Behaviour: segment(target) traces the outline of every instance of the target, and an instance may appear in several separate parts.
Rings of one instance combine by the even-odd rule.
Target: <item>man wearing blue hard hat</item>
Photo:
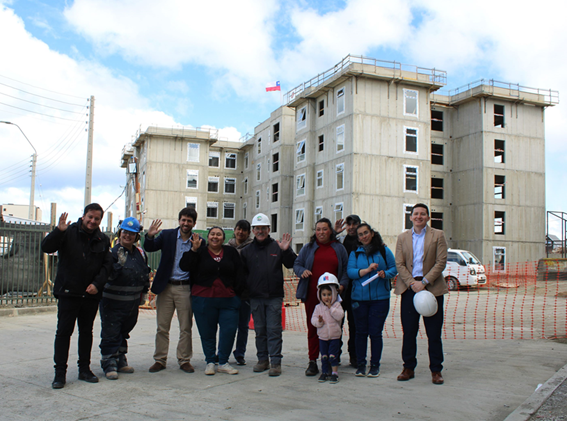
[[[100,308],[102,330],[100,347],[101,351],[101,366],[107,379],[114,380],[118,379],[118,373],[134,373],[134,368],[128,365],[126,355],[128,348],[127,340],[138,320],[138,309],[141,301],[145,302],[145,296],[149,287],[149,268],[147,264],[147,257],[141,248],[136,247],[135,243],[139,240],[142,227],[136,218],[128,217],[121,224],[118,233],[118,241],[111,251],[113,262],[113,269],[108,281],[104,286]]]

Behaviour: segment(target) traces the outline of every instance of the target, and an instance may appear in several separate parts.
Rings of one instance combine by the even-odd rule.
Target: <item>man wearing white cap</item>
[[[247,284],[256,337],[256,343],[258,362],[252,370],[259,373],[269,369],[269,376],[279,376],[281,372],[282,344],[282,308],[284,293],[284,284],[282,264],[288,268],[292,268],[297,256],[291,248],[291,237],[289,233],[284,234],[281,241],[276,241],[269,236],[270,230],[270,219],[264,214],[260,213],[255,215],[251,223],[254,240],[251,244],[242,250],[241,255],[247,276]]]

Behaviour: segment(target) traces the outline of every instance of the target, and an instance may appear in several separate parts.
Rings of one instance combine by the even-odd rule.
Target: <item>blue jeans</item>
[[[370,336],[371,353],[370,364],[379,368],[383,345],[382,333],[385,322],[389,312],[390,302],[389,298],[383,300],[361,301],[353,301],[352,305],[356,326],[356,342],[357,362],[359,367],[366,365],[367,343],[368,336]]]
[[[321,369],[322,373],[328,374],[332,374],[332,367],[338,366],[338,356],[340,349],[341,339],[324,340],[319,339],[319,346],[322,366]]]
[[[234,357],[244,357],[245,355],[248,337],[250,316],[251,314],[250,302],[247,300],[243,300],[241,304],[239,316],[237,336],[235,349],[233,353]]]
[[[404,368],[414,370],[417,364],[416,354],[417,352],[417,343],[416,339],[419,328],[419,321],[421,316],[416,310],[413,303],[413,299],[415,294],[412,290],[408,289],[401,295],[401,320],[403,331],[403,335],[402,356]],[[444,298],[442,294],[441,296],[436,297],[438,304],[438,310],[436,314],[430,317],[423,317],[423,319],[428,339],[428,349],[430,364],[430,370],[433,372],[440,372],[443,368],[442,364],[444,360],[441,336],[444,318],[443,311]]]
[[[218,352],[219,364],[226,364],[230,355],[236,333],[240,303],[240,298],[236,297],[217,298],[211,297],[204,297],[192,296],[192,302],[193,312],[200,335],[203,349],[207,363],[214,363],[216,358],[216,345],[217,327],[219,327],[219,335]]]
[[[276,298],[268,298],[250,299],[251,310],[253,315],[256,338],[256,344],[258,361],[265,361],[270,360],[272,364],[277,365],[281,364],[283,339],[282,338],[282,310],[283,296]]]

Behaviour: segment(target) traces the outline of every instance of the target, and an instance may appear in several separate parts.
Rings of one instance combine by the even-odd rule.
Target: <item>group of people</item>
[[[399,235],[394,254],[374,229],[354,214],[333,224],[326,217],[317,221],[312,239],[296,255],[291,246],[291,236],[285,233],[279,242],[270,237],[270,219],[262,213],[255,215],[250,224],[246,219],[237,222],[232,239],[225,245],[225,231],[220,227],[210,227],[206,240],[192,231],[198,219],[194,208],[184,208],[179,213],[177,228],[161,230],[162,220],[154,220],[147,231],[142,248],[136,246],[142,228],[135,218],[127,218],[121,223],[115,246],[111,248],[109,239],[99,230],[104,211],[97,203],[86,207],[82,218],[72,225],[63,212],[58,224],[42,243],[42,250],[47,253],[58,252],[58,267],[53,294],[58,298],[58,319],[54,351],[55,377],[51,387],[58,389],[65,386],[70,340],[76,322],[79,329],[79,380],[98,382],[90,367],[94,320],[100,303],[101,321],[101,366],[107,379],[117,380],[120,373],[132,373],[135,369],[127,364],[127,340],[137,321],[139,303],[145,301],[149,285],[149,269],[145,252],[161,251],[160,262],[151,286],[156,298],[157,329],[155,342],[154,363],[148,370],[153,373],[166,370],[171,322],[176,312],[180,331],[177,349],[177,361],[182,372],[193,373],[192,321],[194,315],[206,361],[205,375],[218,373],[238,374],[238,370],[228,362],[236,340],[233,354],[238,366],[244,366],[250,316],[254,319],[257,362],[253,367],[254,372],[269,371],[270,377],[282,374],[282,310],[284,295],[283,266],[293,270],[299,279],[296,295],[305,305],[309,361],[305,374],[312,377],[320,373],[317,361],[321,357],[320,382],[338,383],[338,368],[341,358],[343,322],[347,320],[349,328],[348,352],[350,365],[356,368],[356,376],[378,377],[383,344],[382,331],[389,312],[392,281],[398,275],[394,293],[401,295],[402,347],[403,370],[397,380],[404,381],[414,378],[420,315],[413,303],[413,296],[425,288],[437,298],[438,310],[432,317],[423,317],[429,344],[430,369],[433,383],[442,384],[442,351],[443,296],[448,290],[442,272],[446,264],[447,248],[444,232],[428,227],[429,209],[423,204],[414,205],[411,216],[413,228]],[[370,341],[370,358],[367,362],[368,337]]]

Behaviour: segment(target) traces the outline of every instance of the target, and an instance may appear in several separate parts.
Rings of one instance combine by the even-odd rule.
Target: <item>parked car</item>
[[[487,281],[484,267],[476,256],[469,251],[456,249],[448,249],[447,256],[447,264],[443,274],[447,282],[449,291],[456,291],[462,286],[476,286],[485,285]]]

